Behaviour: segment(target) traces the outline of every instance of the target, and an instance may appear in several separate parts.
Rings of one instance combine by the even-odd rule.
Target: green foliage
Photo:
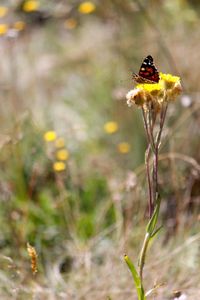
[[[55,239],[69,238],[74,235],[83,240],[87,240],[103,229],[115,222],[115,214],[113,206],[109,205],[105,212],[103,208],[105,201],[109,201],[109,193],[105,176],[95,170],[91,170],[83,175],[80,170],[79,175],[81,179],[77,183],[77,178],[78,174],[68,176],[67,172],[62,174],[56,174],[53,170],[53,158],[47,156],[47,149],[42,137],[42,131],[37,130],[31,121],[25,120],[18,129],[24,135],[17,142],[5,146],[3,153],[1,155],[2,162],[6,160],[6,166],[4,176],[11,184],[12,188],[8,195],[8,201],[9,205],[4,205],[0,202],[1,211],[0,222],[7,225],[2,227],[4,234],[4,242],[22,246],[28,241],[34,244],[38,242],[42,245],[56,247]],[[14,227],[18,240],[12,238],[12,233]],[[76,153],[74,153],[72,160],[76,163]],[[62,188],[59,187],[58,180],[62,181]],[[102,210],[102,219],[97,217]],[[77,164],[80,158],[78,156]]]
[[[82,191],[81,189],[80,194],[80,201],[81,199],[80,205],[80,209],[86,213],[93,212],[95,208],[96,207],[103,201],[107,194],[107,187],[105,178],[101,177],[100,174],[99,174],[95,172],[91,172],[91,177],[84,179]]]

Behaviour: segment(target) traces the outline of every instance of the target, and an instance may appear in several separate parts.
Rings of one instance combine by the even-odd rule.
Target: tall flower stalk
[[[168,74],[159,73],[160,79],[158,83],[149,83],[137,84],[136,88],[128,92],[126,96],[128,106],[136,105],[141,109],[143,118],[144,128],[146,133],[147,143],[147,148],[145,154],[145,161],[147,178],[148,192],[148,204],[149,220],[147,225],[144,239],[139,256],[138,271],[128,256],[125,254],[125,260],[132,274],[136,288],[138,297],[139,300],[145,300],[149,293],[144,294],[143,279],[143,272],[145,264],[148,247],[150,240],[157,234],[161,227],[157,227],[161,198],[158,183],[158,172],[159,152],[161,144],[164,125],[169,104],[175,100],[182,90],[180,79],[179,77]]]

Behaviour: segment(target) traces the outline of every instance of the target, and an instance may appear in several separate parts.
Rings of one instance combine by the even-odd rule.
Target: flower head
[[[56,161],[55,163],[54,161],[53,167],[54,171],[59,172],[63,171],[67,168],[66,167],[65,163],[60,161]]]
[[[8,30],[8,25],[6,24],[0,24],[0,36],[6,34]]]
[[[171,75],[172,74],[166,74],[160,73],[160,77],[161,79],[160,81],[163,86],[164,89],[166,94],[165,100],[167,101],[171,101],[176,99],[178,95],[182,92],[182,85],[181,87],[180,77]]]
[[[135,88],[135,89],[129,91],[126,96],[128,106],[130,107],[131,106],[134,104],[138,105],[139,106],[143,106],[146,100],[145,91],[143,89],[139,88]]]
[[[161,80],[162,80],[169,83],[176,83],[176,82],[180,81],[180,77],[169,74],[165,74],[161,72],[159,73]]]
[[[85,14],[89,14],[93,12],[96,8],[94,3],[90,1],[84,1],[86,2],[82,2],[79,6],[78,9],[80,13]]]
[[[25,22],[21,21],[16,21],[18,22],[15,22],[13,27],[15,28],[13,29],[20,31],[24,30],[26,26]]]
[[[4,17],[7,13],[8,12],[8,8],[4,6],[0,6],[0,17]]]
[[[130,152],[130,144],[126,142],[122,142],[118,144],[117,147],[119,152],[123,154],[127,154],[126,153]]]
[[[104,125],[104,129],[106,133],[111,134],[115,133],[118,129],[118,125],[117,122],[113,121],[108,121],[110,122],[106,122]]]
[[[143,84],[139,84],[135,87],[138,88],[142,89],[148,92],[160,91],[162,88],[161,84],[159,83],[154,83],[156,84],[152,83],[152,84],[145,83]]]
[[[28,0],[26,1],[25,1],[22,8],[23,10],[24,11],[28,13],[30,12],[37,11],[39,7],[39,1],[33,0]]]
[[[69,152],[65,149],[60,149],[62,150],[58,150],[56,154],[57,159],[63,161],[67,160],[69,157]]]
[[[45,132],[44,136],[44,140],[47,142],[51,142],[55,140],[57,135],[56,136],[56,132],[54,131],[48,131],[46,132]]]
[[[167,74],[159,73],[159,75],[160,79],[158,83],[141,83],[137,84],[135,89],[129,91],[126,96],[128,106],[130,106],[134,104],[145,109],[149,109],[149,108],[153,109],[155,113],[158,113],[161,109],[163,103],[175,100],[182,90],[181,82],[180,81],[180,77],[171,75],[172,74]]]

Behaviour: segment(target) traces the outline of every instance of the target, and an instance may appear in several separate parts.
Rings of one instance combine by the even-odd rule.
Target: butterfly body
[[[148,84],[158,83],[160,78],[159,79],[159,74],[157,69],[154,64],[153,59],[151,55],[148,55],[143,61],[138,74],[133,73],[133,79],[138,83],[150,83]]]

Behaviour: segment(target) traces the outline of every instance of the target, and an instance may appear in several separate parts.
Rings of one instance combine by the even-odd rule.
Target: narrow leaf
[[[152,216],[147,225],[146,230],[149,234],[151,237],[153,233],[157,223],[160,207],[160,205],[161,199],[159,194],[157,198],[157,203]]]
[[[136,290],[137,290],[138,300],[145,300],[146,298],[144,294],[144,290],[142,285],[141,280],[133,263],[127,255],[126,256],[125,254],[124,259],[128,267],[132,274],[133,279],[135,284]]]
[[[162,225],[159,227],[152,233],[151,238],[154,238],[162,228],[163,226]]]

